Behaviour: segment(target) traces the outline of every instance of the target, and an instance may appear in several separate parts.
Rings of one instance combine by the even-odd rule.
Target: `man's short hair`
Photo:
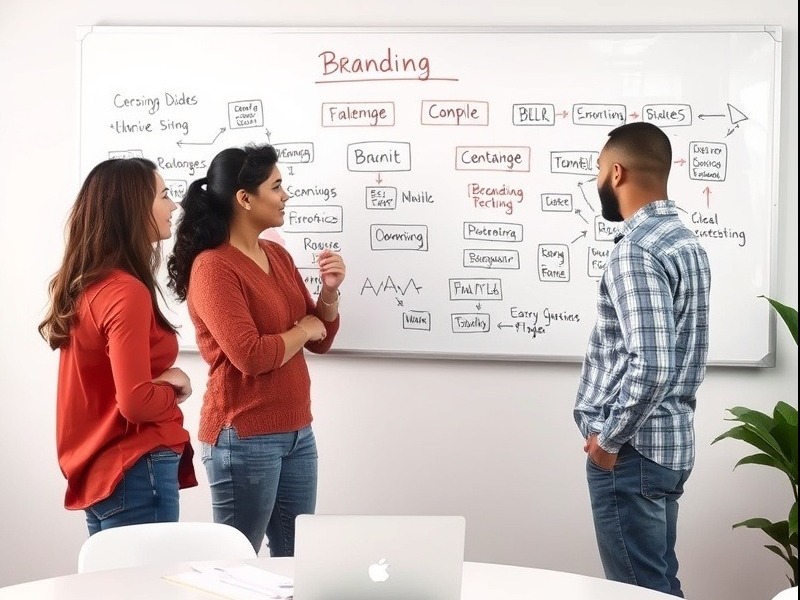
[[[619,156],[621,164],[626,168],[661,177],[665,179],[668,177],[672,161],[672,153],[671,144],[668,137],[659,127],[647,122],[636,122],[623,125],[611,131],[605,149]]]

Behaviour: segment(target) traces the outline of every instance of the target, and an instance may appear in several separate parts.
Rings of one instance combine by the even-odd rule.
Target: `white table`
[[[464,562],[461,600],[666,600],[674,597],[650,590],[591,577],[555,571],[482,563]],[[0,588],[0,600],[87,600],[111,598],[118,600],[140,599],[153,600],[208,600],[213,597],[204,592],[166,581],[160,577],[188,570],[188,563],[119,569],[51,578]],[[293,576],[293,559],[260,558],[244,562],[284,575]]]

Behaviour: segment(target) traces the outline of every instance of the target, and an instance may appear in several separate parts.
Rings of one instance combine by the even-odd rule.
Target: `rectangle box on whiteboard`
[[[358,172],[394,172],[411,170],[411,154],[410,143],[406,142],[386,141],[366,141],[347,144],[347,167],[349,171]]]
[[[370,228],[370,246],[372,250],[395,250],[428,251],[428,227],[424,225],[380,224],[372,224]]]
[[[343,212],[341,206],[333,205],[289,205],[285,208],[284,223],[281,229],[287,233],[343,232]]]

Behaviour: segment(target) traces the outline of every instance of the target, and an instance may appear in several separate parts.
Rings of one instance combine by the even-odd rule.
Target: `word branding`
[[[428,57],[402,57],[387,47],[385,55],[373,57],[355,57],[343,55],[337,55],[333,50],[326,50],[317,55],[322,61],[322,76],[374,74],[381,78],[386,78],[385,74],[399,75],[403,78],[414,78],[424,81],[430,77],[430,62]]]

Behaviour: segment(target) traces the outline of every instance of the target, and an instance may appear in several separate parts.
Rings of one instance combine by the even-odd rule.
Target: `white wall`
[[[77,138],[74,30],[77,25],[255,25],[272,26],[387,25],[620,25],[779,24],[784,30],[778,281],[773,295],[797,306],[797,39],[797,11],[794,0],[674,0],[668,3],[581,0],[533,3],[526,0],[287,1],[253,0],[139,0],[135,2],[0,0],[0,281],[4,290],[0,321],[0,439],[3,451],[0,463],[0,585],[74,572],[78,548],[86,536],[82,514],[62,509],[64,485],[55,457],[54,411],[57,359],[35,332],[45,301],[45,284],[61,256],[64,210],[77,192]],[[580,365],[327,357],[311,359],[317,433],[321,456],[318,512],[457,513],[467,516],[467,560],[526,565],[601,576],[590,516],[581,439],[570,416]],[[770,370],[711,368],[698,401],[698,462],[682,503],[678,549],[684,586],[691,598],[745,600],[769,598],[786,583],[781,562],[761,547],[766,540],[758,531],[731,531],[730,524],[752,516],[783,518],[791,497],[786,481],[766,468],[749,466],[730,472],[747,447],[731,440],[710,447],[709,442],[726,427],[724,409],[741,403],[768,411],[779,397],[797,403],[797,353],[781,326],[778,337],[778,366]],[[184,520],[210,520],[209,492],[198,460],[201,485],[181,496]],[[197,355],[184,355],[179,360],[200,389],[206,372]],[[202,389],[186,404],[188,427],[195,432]]]

